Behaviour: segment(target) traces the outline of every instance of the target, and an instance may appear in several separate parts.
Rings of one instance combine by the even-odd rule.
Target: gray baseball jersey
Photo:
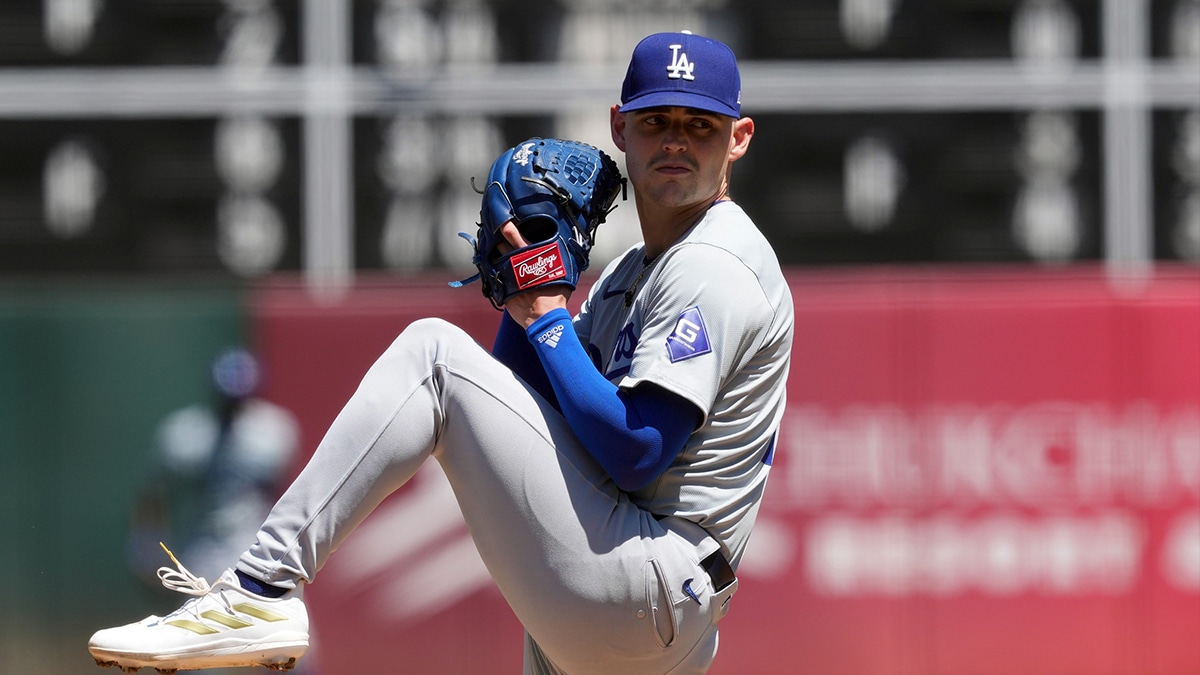
[[[577,332],[599,370],[613,383],[628,388],[649,381],[688,400],[704,413],[705,421],[668,469],[654,482],[630,496],[636,504],[656,515],[674,515],[696,522],[720,541],[735,567],[743,553],[769,471],[775,439],[785,405],[786,384],[793,329],[793,309],[790,291],[771,246],[739,206],[729,201],[716,203],[680,240],[654,260],[646,263],[641,244],[610,264],[592,290],[574,324]]]

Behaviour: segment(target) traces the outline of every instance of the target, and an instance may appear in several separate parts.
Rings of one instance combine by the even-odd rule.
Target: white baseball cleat
[[[126,672],[134,672],[142,667],[153,667],[161,672],[244,666],[262,666],[276,670],[290,670],[308,649],[308,616],[302,597],[302,585],[278,599],[265,598],[244,590],[232,570],[226,570],[214,584],[192,574],[172,557],[179,571],[163,567],[157,573],[167,588],[195,596],[174,612],[164,617],[151,616],[139,622],[97,631],[89,642],[89,650],[99,666],[115,666]]]

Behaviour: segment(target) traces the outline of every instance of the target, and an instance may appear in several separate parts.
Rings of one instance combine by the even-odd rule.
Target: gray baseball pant
[[[238,569],[285,589],[313,580],[329,556],[384,498],[408,481],[431,455],[439,461],[452,487],[478,552],[504,597],[526,630],[525,674],[702,673],[709,667],[717,649],[717,622],[725,613],[735,585],[715,594],[697,554],[708,535],[691,522],[671,517],[660,519],[633,504],[584,449],[559,413],[462,330],[440,319],[424,319],[411,324],[376,361],[326,433],[308,464],[270,512],[250,549],[238,560]],[[682,591],[686,579],[700,601]]]

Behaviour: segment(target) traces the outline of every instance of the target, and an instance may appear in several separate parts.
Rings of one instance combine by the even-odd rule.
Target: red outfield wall
[[[1194,674],[1200,672],[1200,273],[1194,269],[1162,269],[1146,284],[1115,291],[1096,270],[792,272],[797,329],[782,440],[756,532],[740,572],[743,584],[724,623],[714,675],[739,673],[902,674]],[[446,483],[433,463],[408,486],[387,500],[342,547],[310,590],[319,672],[519,673],[521,629],[499,596],[474,552]],[[286,282],[261,287],[254,297],[255,328],[269,371],[269,397],[298,412],[310,451],[374,358],[410,320],[443,315],[488,344],[499,315],[474,291],[382,280],[363,283],[337,304],[314,304],[303,290]]]

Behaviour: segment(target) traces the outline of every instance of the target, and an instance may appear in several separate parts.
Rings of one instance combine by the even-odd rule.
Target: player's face
[[[647,200],[657,206],[669,208],[681,208],[708,203],[725,196],[728,186],[729,164],[744,154],[753,130],[752,122],[747,118],[737,119],[691,108],[665,107],[622,113],[613,108],[613,140],[626,155],[627,173],[639,200]]]

